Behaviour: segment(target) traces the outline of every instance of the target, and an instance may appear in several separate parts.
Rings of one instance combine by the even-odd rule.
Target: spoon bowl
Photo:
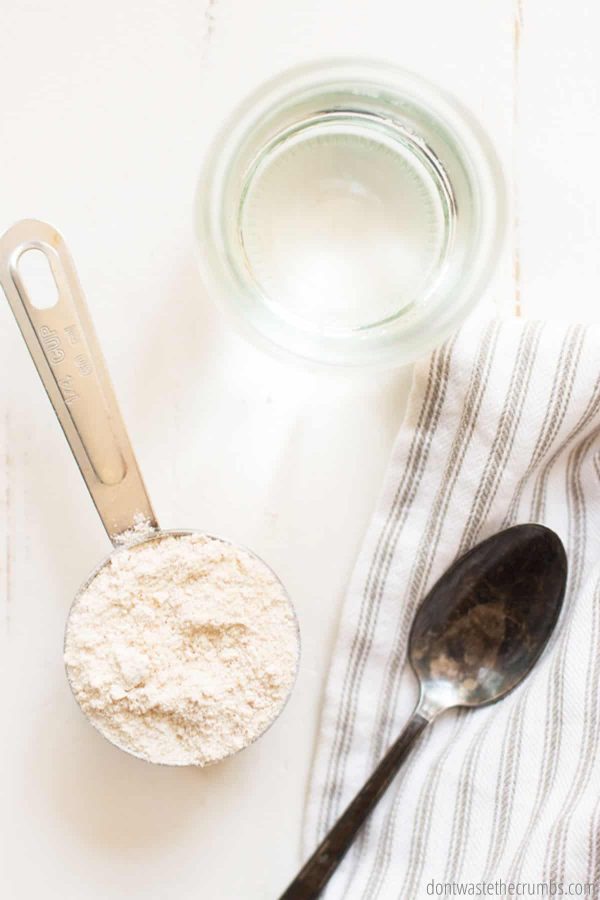
[[[566,555],[560,538],[550,529],[538,524],[522,524],[507,529],[483,541],[459,559],[430,590],[416,613],[409,637],[409,658],[422,690],[422,706],[432,711],[458,706],[473,707],[497,701],[519,684],[535,664],[553,631],[562,607],[567,573]]]

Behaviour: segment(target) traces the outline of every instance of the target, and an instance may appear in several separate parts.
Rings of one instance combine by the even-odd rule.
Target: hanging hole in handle
[[[39,248],[32,247],[21,253],[18,259],[17,266],[20,279],[30,302],[35,308],[40,310],[52,308],[59,301],[59,291],[47,254]]]

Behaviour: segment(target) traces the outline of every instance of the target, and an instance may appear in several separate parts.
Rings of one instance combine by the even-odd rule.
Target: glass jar
[[[499,167],[484,135],[471,117],[446,95],[417,76],[390,66],[371,62],[339,61],[292,69],[261,87],[242,103],[223,126],[204,162],[196,192],[195,221],[198,255],[208,289],[248,332],[297,355],[326,363],[348,365],[404,365],[448,338],[480,298],[498,255],[504,223],[504,189]]]

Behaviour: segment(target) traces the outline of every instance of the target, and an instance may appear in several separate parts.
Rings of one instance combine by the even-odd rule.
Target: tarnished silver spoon
[[[369,779],[283,894],[279,900],[307,900],[318,897],[348,850],[362,825],[390,784],[419,735],[442,712],[453,707],[475,707],[499,700],[520,683],[536,663],[556,625],[564,597],[567,574],[566,554],[560,538],[548,528],[535,524],[523,524],[506,529],[479,544],[455,562],[427,594],[416,614],[409,638],[409,659],[420,685],[419,701],[403,732],[390,748]]]

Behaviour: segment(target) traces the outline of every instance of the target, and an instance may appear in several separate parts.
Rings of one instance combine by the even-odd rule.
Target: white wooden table
[[[228,109],[248,89],[290,64],[323,56],[359,54],[394,61],[440,83],[470,107],[488,130],[504,165],[511,195],[509,238],[490,295],[505,311],[599,320],[600,250],[600,74],[596,48],[600,16],[596,3],[575,0],[566,8],[556,0],[474,2],[470,0],[301,0],[105,0],[100,5],[73,0],[22,0],[2,3],[0,34],[0,229],[25,216],[45,218],[62,230],[73,252],[129,429],[161,523],[222,533],[253,547],[281,573],[300,611],[304,650],[300,681],[284,716],[262,741],[234,760],[205,771],[152,768],[112,749],[83,721],[69,693],[60,656],[64,619],[72,597],[84,576],[109,546],[5,302],[0,304],[0,561],[2,693],[2,853],[0,895],[7,900],[266,900],[277,896],[299,861],[301,819],[326,669],[343,592],[399,425],[410,373],[367,374],[311,371],[277,362],[225,330],[199,282],[192,251],[191,208],[195,177],[204,148]]]

